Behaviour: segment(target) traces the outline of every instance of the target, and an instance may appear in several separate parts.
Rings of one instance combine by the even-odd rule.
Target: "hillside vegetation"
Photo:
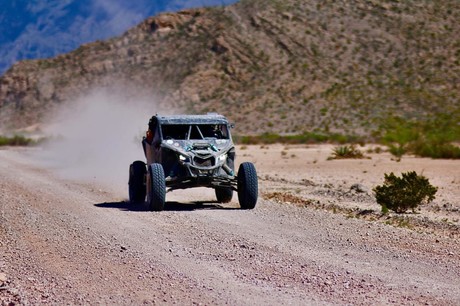
[[[352,1],[294,0],[243,0],[234,5],[185,11],[151,17],[119,37],[84,45],[72,52],[50,59],[19,62],[0,78],[0,128],[22,128],[44,120],[47,114],[58,106],[72,102],[76,97],[92,88],[125,88],[119,92],[127,96],[127,103],[131,103],[140,95],[152,97],[160,110],[172,109],[193,113],[215,111],[223,113],[236,123],[237,134],[259,134],[265,132],[284,134],[299,134],[313,132],[337,133],[350,135],[383,136],[382,129],[390,118],[406,122],[435,121],[444,114],[450,114],[449,122],[460,123],[460,2],[456,0],[432,1],[356,0]]]

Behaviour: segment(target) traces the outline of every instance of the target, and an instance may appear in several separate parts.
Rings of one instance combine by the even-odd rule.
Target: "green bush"
[[[403,213],[410,209],[413,211],[420,205],[425,202],[428,203],[435,199],[435,195],[437,191],[437,187],[432,186],[427,178],[418,174],[414,171],[402,173],[402,177],[396,177],[393,173],[385,174],[384,185],[376,186],[373,190],[375,193],[377,203],[381,205],[383,213],[389,209],[399,213]]]
[[[391,153],[400,159],[404,154],[411,153],[423,157],[456,159],[460,159],[460,148],[457,144],[460,140],[460,126],[458,123],[460,119],[460,111],[444,114],[439,114],[425,120],[413,121],[398,117],[388,118],[385,124],[381,126],[382,135],[380,141],[387,145]]]
[[[460,159],[460,147],[456,145],[449,143],[424,142],[418,142],[413,144],[413,150],[415,154],[421,157],[428,157],[442,159]]]
[[[0,137],[0,146],[27,146],[34,143],[34,142],[32,139],[24,137],[25,136],[19,135],[15,135],[11,137],[1,136]]]
[[[282,135],[274,133],[265,133],[258,135],[245,136],[233,135],[234,141],[239,144],[272,144],[276,143],[291,144],[299,144],[322,143],[330,142],[339,143],[346,143],[364,141],[357,136],[351,135],[345,135],[333,133],[332,134],[326,133],[305,132],[301,134],[287,135]]]

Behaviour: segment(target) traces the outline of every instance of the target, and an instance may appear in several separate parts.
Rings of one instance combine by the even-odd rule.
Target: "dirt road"
[[[236,199],[229,205],[216,205],[212,190],[199,189],[168,194],[166,211],[157,213],[145,211],[145,206],[134,207],[125,202],[127,185],[107,187],[93,183],[64,179],[49,171],[35,165],[28,151],[0,150],[0,300],[2,304],[176,304],[236,305],[322,304],[393,304],[460,305],[460,248],[458,235],[448,235],[441,231],[411,229],[355,218],[327,210],[281,203],[277,200],[260,199],[255,210],[247,211],[238,210]],[[290,191],[319,197],[318,188],[331,183],[320,181],[331,179],[326,172],[320,177],[301,178],[287,168],[285,175],[271,172],[267,159],[254,155],[257,150],[248,149],[240,154],[241,159],[255,160],[259,173],[261,194],[268,194],[276,190]],[[334,192],[321,198],[347,203],[354,200],[337,192],[342,178],[336,176],[337,185],[330,188]],[[278,165],[283,164],[282,155],[288,155],[290,162],[296,162],[296,150],[280,155]],[[312,172],[318,165],[318,157],[312,157],[308,165]],[[357,165],[348,171],[366,175]],[[455,187],[446,188],[451,197],[455,196]],[[299,182],[303,182],[312,189],[301,189]],[[286,173],[292,173],[293,184]]]

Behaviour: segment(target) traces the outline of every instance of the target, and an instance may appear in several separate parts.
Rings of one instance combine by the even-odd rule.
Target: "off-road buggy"
[[[238,174],[234,173],[235,149],[230,132],[231,126],[224,116],[215,113],[204,115],[154,116],[149,120],[149,128],[141,143],[143,147],[147,162],[136,161],[131,164],[129,170],[129,198],[131,203],[144,203],[147,195],[147,203],[150,210],[159,211],[164,210],[166,192],[181,189],[197,187],[204,187],[213,188],[218,202],[227,203],[231,201],[233,195],[233,191],[237,191],[239,202],[242,209],[254,209],[258,196],[258,182],[256,170],[252,163],[246,162],[240,164]]]

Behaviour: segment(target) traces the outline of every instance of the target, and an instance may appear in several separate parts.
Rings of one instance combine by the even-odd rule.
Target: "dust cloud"
[[[76,179],[88,183],[97,183],[109,187],[121,195],[127,195],[127,188],[129,164],[136,160],[145,160],[141,143],[141,139],[146,130],[149,118],[156,113],[160,111],[153,100],[145,99],[133,99],[128,102],[115,93],[111,93],[107,90],[96,90],[72,103],[72,107],[65,110],[61,110],[55,118],[53,123],[45,127],[45,133],[53,138],[49,143],[45,145],[40,155],[40,162],[45,164],[49,168],[65,178]]]

